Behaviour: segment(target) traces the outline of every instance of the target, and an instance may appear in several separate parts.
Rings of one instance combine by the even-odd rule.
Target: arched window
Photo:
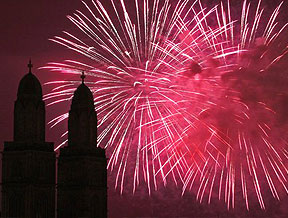
[[[8,208],[8,212],[7,217],[23,217],[24,215],[24,203],[23,195],[19,194],[13,194],[9,199]]]
[[[40,193],[36,199],[35,217],[38,218],[48,218],[48,199],[46,195],[42,194],[40,196]]]
[[[100,202],[99,198],[96,193],[91,199],[90,204],[91,217],[94,218],[98,218],[103,217],[102,213],[103,207]]]
[[[22,176],[23,170],[22,163],[18,160],[13,160],[12,164],[11,165],[11,179],[13,180],[17,180],[21,178]]]

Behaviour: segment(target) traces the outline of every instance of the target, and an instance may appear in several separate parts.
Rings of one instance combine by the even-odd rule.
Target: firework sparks
[[[247,20],[251,13],[250,3],[244,1],[242,10],[240,26],[231,19],[229,0],[225,12],[225,6],[221,3],[216,12],[217,27],[209,34],[209,22],[196,17],[200,14],[195,11],[193,17],[198,23],[187,29],[193,29],[198,24],[197,32],[201,30],[205,47],[198,50],[198,58],[197,62],[202,64],[204,68],[209,63],[206,57],[210,57],[217,61],[217,65],[213,67],[213,73],[208,67],[200,75],[201,86],[197,88],[199,93],[205,94],[204,101],[214,103],[203,109],[203,113],[195,119],[194,123],[181,138],[185,145],[179,144],[173,148],[183,150],[189,149],[191,160],[187,161],[189,166],[184,177],[183,191],[195,188],[197,199],[202,202],[206,193],[210,203],[213,192],[219,190],[218,199],[224,198],[228,208],[235,207],[235,194],[241,190],[248,210],[249,210],[249,200],[256,196],[261,208],[265,209],[264,193],[268,184],[272,196],[279,200],[279,191],[283,190],[287,193],[287,159],[285,155],[287,143],[281,141],[284,136],[272,137],[280,129],[275,127],[275,118],[277,113],[272,109],[276,101],[271,99],[275,96],[286,96],[287,91],[282,85],[276,88],[268,82],[272,73],[269,68],[287,54],[287,47],[276,54],[271,54],[277,45],[277,38],[285,28],[287,23],[276,31],[276,19],[282,4],[277,7],[272,14],[262,33],[258,27],[264,10],[261,7],[261,1],[258,2],[252,24]],[[182,50],[177,44],[179,55],[185,50],[185,56],[195,61],[195,47],[199,48],[199,43],[192,41],[195,35],[192,31],[188,34],[193,37],[190,43]],[[274,81],[282,79],[287,82],[287,76],[279,75],[274,71]],[[205,54],[205,49],[210,47],[215,49]],[[188,113],[190,108],[195,111],[195,104],[187,107]],[[254,187],[254,192],[247,191],[248,187]]]
[[[267,185],[274,198],[279,199],[279,190],[284,189],[287,193],[287,154],[285,137],[276,137],[275,121],[277,117],[273,104],[276,100],[271,100],[271,96],[277,96],[281,103],[287,94],[287,89],[283,85],[277,90],[266,84],[271,78],[270,69],[288,53],[287,46],[275,54],[272,49],[286,26],[278,27],[276,21],[280,10],[281,4],[275,9],[262,32],[260,28],[264,11],[259,0],[250,23],[251,7],[249,1],[244,1],[240,18],[233,18],[229,1],[208,9],[202,6],[200,1],[181,1],[172,6],[170,1],[151,0],[136,1],[128,8],[124,0],[117,3],[111,0],[109,12],[100,1],[92,1],[91,6],[83,2],[88,13],[77,12],[68,18],[76,25],[84,38],[64,31],[65,37],[56,37],[52,40],[84,56],[89,60],[85,63],[69,60],[64,63],[50,63],[44,68],[71,74],[79,74],[84,71],[90,80],[86,83],[93,92],[98,118],[98,145],[112,150],[108,165],[111,170],[117,171],[115,186],[123,191],[127,165],[134,164],[133,189],[134,193],[143,176],[150,194],[153,185],[156,190],[158,178],[166,185],[168,175],[178,184],[183,185],[183,191],[196,189],[197,198],[201,203],[207,195],[209,204],[217,189],[219,200],[223,198],[228,208],[235,207],[236,192],[241,191],[247,209],[249,209],[249,199],[256,197],[262,209],[265,208],[263,190]],[[53,81],[48,84],[57,86],[45,98],[52,104],[70,100],[78,81]],[[50,122],[53,127],[66,119],[68,114],[62,114]],[[287,80],[285,74],[282,79]],[[56,148],[60,148],[65,142]]]

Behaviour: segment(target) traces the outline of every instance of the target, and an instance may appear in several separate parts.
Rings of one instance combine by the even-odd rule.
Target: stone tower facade
[[[82,75],[82,83],[74,93],[68,120],[68,145],[60,150],[60,154],[58,162],[58,195],[57,206],[58,218],[75,217],[80,217],[103,218],[107,217],[107,172],[106,168],[107,164],[105,150],[96,146],[97,144],[97,118],[94,106],[93,96],[89,88],[84,83],[84,75]]]
[[[2,217],[25,217],[29,218],[40,217],[55,217],[55,156],[53,143],[45,142],[45,105],[42,99],[42,90],[40,82],[31,71],[32,65],[30,60],[28,65],[29,69],[29,73],[24,76],[20,82],[14,108],[14,140],[11,142],[5,142],[2,160]]]

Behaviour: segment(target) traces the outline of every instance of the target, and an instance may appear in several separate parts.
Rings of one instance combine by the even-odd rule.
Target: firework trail
[[[50,63],[45,68],[63,73],[80,74],[83,70],[89,79],[86,83],[93,92],[98,118],[98,145],[112,150],[108,165],[111,170],[117,171],[115,186],[119,185],[122,193],[128,164],[134,164],[133,192],[139,184],[142,177],[145,181],[150,192],[153,186],[156,191],[159,180],[166,185],[168,176],[177,184],[183,185],[183,191],[195,188],[198,201],[202,202],[206,196],[209,203],[216,192],[219,199],[224,198],[228,208],[235,207],[235,198],[242,195],[248,210],[250,199],[257,198],[261,208],[265,208],[263,190],[267,185],[274,198],[279,199],[279,193],[282,189],[287,192],[287,161],[288,155],[286,137],[278,130],[287,128],[287,121],[275,128],[276,124],[280,125],[278,111],[272,105],[282,105],[287,99],[287,89],[283,83],[288,80],[286,75],[272,74],[273,66],[287,54],[287,46],[280,46],[276,53],[272,48],[279,45],[278,40],[287,25],[278,28],[276,19],[281,5],[277,7],[265,24],[264,31],[260,31],[264,11],[260,0],[254,11],[248,1],[244,1],[241,16],[236,18],[232,17],[229,1],[208,9],[202,6],[201,2],[185,0],[172,5],[170,1],[150,0],[136,1],[128,7],[128,3],[122,0],[118,2],[111,0],[109,7],[104,7],[100,1],[92,1],[91,6],[83,2],[88,13],[77,12],[68,18],[78,27],[82,35],[78,35],[65,32],[66,37],[56,37],[52,40],[86,57],[86,63],[69,60],[63,63]],[[51,105],[71,99],[73,92],[79,81],[53,81],[48,84],[57,86],[45,97]],[[63,114],[50,122],[53,127],[67,118],[68,114]],[[277,87],[271,86],[271,79]],[[239,189],[242,194],[236,195]],[[64,145],[65,141],[55,149]]]

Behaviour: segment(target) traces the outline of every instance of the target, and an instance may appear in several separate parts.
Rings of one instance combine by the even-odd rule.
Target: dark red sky
[[[68,30],[72,26],[66,18],[66,14],[71,14],[74,10],[82,5],[80,1],[76,0],[69,1],[45,0],[29,0],[25,1],[1,1],[0,6],[0,14],[1,20],[0,25],[1,33],[0,37],[1,49],[0,53],[1,63],[0,71],[1,73],[1,105],[0,109],[1,119],[0,130],[1,128],[0,140],[12,140],[13,104],[16,97],[18,84],[23,75],[27,72],[27,64],[30,56],[34,66],[33,71],[38,77],[42,83],[49,78],[49,74],[43,71],[39,71],[36,69],[51,60],[61,60],[63,56],[67,55],[66,50],[47,40],[55,35],[59,35],[64,28]],[[47,130],[47,136],[49,140],[51,137]]]
[[[2,0],[0,3],[0,58],[1,62],[0,67],[1,78],[0,83],[0,141],[2,149],[3,141],[12,141],[13,131],[13,109],[19,81],[28,70],[27,65],[30,56],[34,65],[33,71],[38,77],[42,83],[49,80],[52,74],[44,70],[39,71],[37,68],[43,66],[50,61],[60,61],[66,58],[71,58],[72,52],[48,40],[56,35],[60,35],[62,30],[71,30],[72,33],[74,27],[66,17],[66,15],[71,14],[77,9],[84,8],[80,0]],[[173,186],[166,189],[162,189],[157,193],[153,193],[153,197],[149,198],[146,193],[146,188],[140,189],[133,198],[131,190],[124,192],[123,196],[113,189],[113,178],[111,175],[109,186],[109,211],[110,217],[175,217],[216,217],[221,214],[226,213],[223,204],[215,204],[211,206],[201,205],[195,202],[193,194],[187,194],[181,199],[180,192]],[[288,218],[287,206],[288,202],[287,196],[282,202],[270,202],[267,212],[262,212],[256,209],[252,213],[238,212],[242,216],[273,217],[285,217],[285,212]],[[265,0],[263,5],[267,8],[274,8],[280,1]],[[47,141],[56,141],[52,131],[46,130]],[[46,111],[46,117],[51,118],[53,113],[49,108]],[[224,217],[238,217],[233,212]],[[287,1],[281,10],[288,11]],[[287,17],[287,13],[282,13],[282,17]],[[216,0],[210,1],[207,0],[203,2],[217,2]],[[47,93],[46,87],[43,93]]]

